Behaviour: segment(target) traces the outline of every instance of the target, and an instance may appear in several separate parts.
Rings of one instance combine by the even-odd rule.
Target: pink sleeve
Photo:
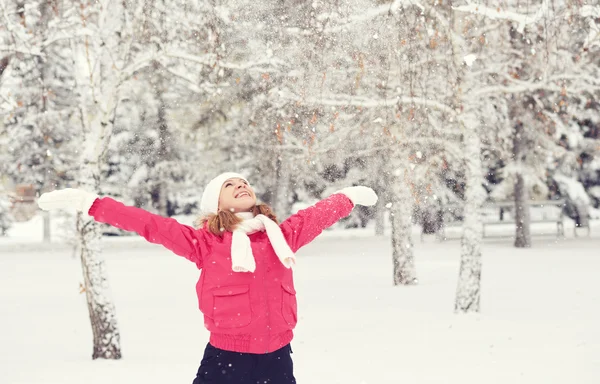
[[[324,230],[343,218],[350,214],[354,206],[350,199],[346,196],[342,194],[334,194],[312,206],[298,212],[290,217],[281,224],[280,228],[292,250],[294,252],[310,242],[315,238]]]
[[[139,208],[125,205],[109,197],[97,198],[87,213],[97,221],[109,224],[117,228],[138,233],[151,243],[160,244],[175,253],[197,264],[198,268],[203,268],[203,256],[207,251],[207,232],[203,230],[184,225],[171,218],[167,218],[151,213]]]

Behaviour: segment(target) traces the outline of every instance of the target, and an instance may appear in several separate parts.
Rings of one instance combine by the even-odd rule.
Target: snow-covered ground
[[[300,252],[295,275],[298,294],[300,320],[293,345],[296,374],[299,384],[385,384],[418,383],[503,384],[600,383],[600,258],[598,237],[558,240],[552,235],[534,238],[534,248],[523,250],[513,248],[509,239],[487,239],[484,249],[481,315],[454,315],[453,307],[460,248],[459,242],[414,241],[419,283],[416,287],[391,287],[391,262],[389,237],[374,237],[371,230],[330,231]],[[122,337],[122,361],[91,361],[91,334],[84,295],[79,293],[81,278],[80,264],[68,247],[42,244],[34,222],[16,226],[10,239],[0,239],[0,384],[191,383],[208,339],[194,293],[198,272],[193,264],[137,237],[107,239],[105,255]]]

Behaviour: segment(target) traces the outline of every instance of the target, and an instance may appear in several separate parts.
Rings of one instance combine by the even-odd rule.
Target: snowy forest
[[[390,222],[394,285],[417,284],[411,227],[420,224],[424,231],[438,232],[450,218],[462,224],[461,276],[456,299],[456,311],[478,311],[482,244],[481,210],[489,202],[514,201],[516,216],[514,246],[531,247],[528,202],[565,200],[564,214],[576,221],[600,208],[600,5],[590,0],[505,0],[501,1],[439,0],[261,0],[123,0],[0,0],[0,190],[0,234],[11,226],[9,185],[33,185],[35,195],[58,188],[79,187],[167,216],[196,214],[203,186],[218,173],[231,170],[244,173],[255,186],[261,200],[271,205],[280,219],[289,216],[297,206],[313,202],[347,185],[368,185],[380,195],[375,209],[357,209],[343,224],[348,227],[372,226],[381,235]],[[81,216],[78,221],[83,264],[103,269],[95,243],[100,236]],[[104,283],[92,272],[85,283],[102,288]],[[97,355],[103,358],[119,352],[102,350]]]

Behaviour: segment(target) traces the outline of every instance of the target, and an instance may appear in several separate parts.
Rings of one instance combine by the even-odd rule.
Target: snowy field
[[[452,313],[460,250],[458,241],[436,242],[415,240],[415,254],[420,285],[413,287],[391,287],[390,238],[371,236],[372,230],[329,232],[299,252],[299,262],[295,272],[300,319],[293,345],[298,384],[359,384],[412,383],[503,384],[600,383],[600,237],[557,240],[554,236],[534,237],[534,249],[524,250],[513,249],[510,239],[488,239],[485,243],[481,315],[456,315]],[[0,384],[43,384],[192,383],[208,337],[194,294],[198,272],[193,264],[139,238],[107,238],[105,255],[122,337],[122,361],[91,361],[91,334],[84,294],[79,293],[81,274],[79,263],[68,247],[40,243],[34,233],[27,234],[36,240],[27,242],[17,226],[12,239],[0,240]]]

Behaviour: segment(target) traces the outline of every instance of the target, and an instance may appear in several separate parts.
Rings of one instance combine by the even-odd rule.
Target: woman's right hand
[[[73,208],[78,211],[87,213],[96,199],[98,198],[98,195],[82,190],[70,188],[58,190],[42,194],[38,200],[38,205],[41,209],[46,211]]]

